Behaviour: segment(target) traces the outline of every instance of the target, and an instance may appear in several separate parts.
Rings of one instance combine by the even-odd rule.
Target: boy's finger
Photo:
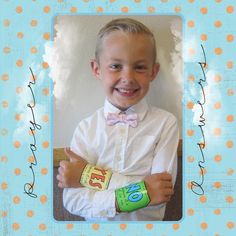
[[[171,181],[172,179],[172,177],[169,173],[165,172],[163,173],[161,173],[160,176],[161,180]]]

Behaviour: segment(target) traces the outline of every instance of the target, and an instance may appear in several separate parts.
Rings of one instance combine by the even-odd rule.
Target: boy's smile
[[[91,62],[93,72],[97,78],[101,80],[108,100],[115,106],[122,110],[124,110],[138,103],[147,93],[149,89],[149,85],[152,80],[154,80],[159,70],[159,65],[155,63],[153,57],[154,57],[152,40],[146,34],[137,34],[125,33],[122,31],[114,31],[104,37],[101,47],[101,52],[99,56],[99,62],[95,61],[95,60]]]

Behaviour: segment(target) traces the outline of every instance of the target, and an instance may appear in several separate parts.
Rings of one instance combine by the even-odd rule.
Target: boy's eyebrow
[[[112,58],[109,60],[113,61],[118,62],[123,62],[124,60],[116,58]],[[146,63],[146,60],[142,59],[138,60],[133,63]]]

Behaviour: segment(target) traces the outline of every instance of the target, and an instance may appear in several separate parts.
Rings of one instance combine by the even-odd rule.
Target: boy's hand
[[[166,172],[162,173],[159,173],[150,175],[145,177],[144,180],[146,187],[147,191],[151,201],[150,201],[149,205],[155,205],[163,203],[170,201],[171,196],[175,193],[174,192],[172,184],[172,179],[171,175]]]
[[[88,162],[84,160],[84,159],[73,152],[68,148],[65,148],[64,151],[66,155],[69,159],[69,161],[62,161],[60,162],[60,166],[58,169],[59,175],[58,173],[57,177],[58,182],[59,180],[58,187],[63,188],[71,188],[82,187],[82,185],[80,183],[81,176],[84,169]]]

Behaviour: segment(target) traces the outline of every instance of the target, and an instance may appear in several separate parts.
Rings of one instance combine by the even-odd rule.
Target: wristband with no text
[[[105,170],[100,168],[100,167],[89,165],[91,164],[87,164],[82,173],[82,175],[80,181],[80,182],[82,185],[91,189],[100,190],[100,191],[105,190],[107,189],[112,175],[112,172],[109,170]]]
[[[121,212],[130,212],[146,207],[149,203],[150,201],[144,181],[141,181],[141,182],[133,184],[130,185],[116,190],[115,193],[117,203],[119,208]]]

